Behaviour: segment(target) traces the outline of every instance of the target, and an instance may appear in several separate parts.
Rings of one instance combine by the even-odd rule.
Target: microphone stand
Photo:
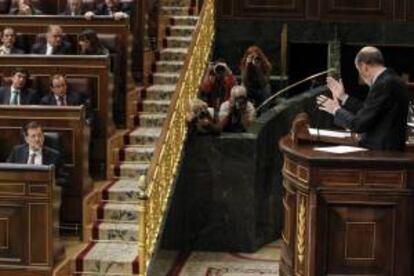
[[[274,99],[278,97],[287,91],[301,84],[313,79],[329,73],[336,72],[336,69],[332,68],[329,68],[329,69],[315,74],[308,77],[299,81],[284,88],[278,91],[273,95],[266,100],[259,106],[257,107],[256,112],[258,113],[260,110]]]

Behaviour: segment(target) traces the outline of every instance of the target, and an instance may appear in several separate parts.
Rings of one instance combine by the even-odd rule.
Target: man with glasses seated
[[[34,44],[30,52],[34,54],[57,55],[63,55],[72,54],[72,47],[71,43],[67,42],[68,41],[63,40],[63,32],[62,28],[58,25],[49,25],[46,35],[46,42],[41,42]]]
[[[7,105],[26,105],[37,104],[37,96],[35,91],[31,89],[26,86],[29,75],[28,71],[21,68],[16,68],[12,73],[11,78],[10,76],[11,82],[11,86],[4,86],[0,87],[0,104]]]

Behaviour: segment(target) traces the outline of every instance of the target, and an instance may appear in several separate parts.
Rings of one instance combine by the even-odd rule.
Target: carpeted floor
[[[280,259],[280,249],[279,247],[280,241],[277,241],[265,246],[257,252],[252,254],[240,253],[196,252],[194,252],[187,254],[183,254],[178,257],[174,265],[167,275],[170,276],[238,276],[247,275],[251,276],[258,275],[264,276],[271,275],[279,275],[278,268],[278,262]]]

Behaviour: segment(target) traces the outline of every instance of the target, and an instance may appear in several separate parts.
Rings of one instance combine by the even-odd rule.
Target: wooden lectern
[[[284,227],[282,235],[283,241],[280,275],[310,275],[314,276],[331,275],[384,275],[407,276],[414,275],[413,258],[413,200],[414,178],[414,154],[407,152],[366,151],[343,154],[326,153],[314,150],[315,141],[309,142],[302,127],[307,126],[302,117],[294,126],[292,134],[281,139],[279,143],[284,156],[283,174],[284,178]],[[297,133],[302,133],[298,138]]]

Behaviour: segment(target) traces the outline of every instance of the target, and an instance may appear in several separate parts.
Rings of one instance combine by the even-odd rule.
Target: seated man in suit
[[[71,43],[63,40],[63,32],[62,28],[58,25],[49,25],[46,35],[46,42],[41,42],[34,44],[30,52],[34,54],[57,55],[61,55],[72,54],[72,47]]]
[[[15,4],[10,7],[9,14],[20,15],[41,15],[42,13],[43,12],[36,8],[35,8],[31,2],[31,0],[18,0],[14,2]]]
[[[24,54],[24,50],[15,47],[16,37],[15,33],[13,28],[9,27],[7,27],[3,29],[1,36],[1,40],[2,44],[0,47],[0,55],[20,54]]]
[[[83,15],[84,13],[83,4],[82,0],[67,0],[67,4],[66,9],[59,15],[70,16],[76,16]]]
[[[115,20],[123,19],[128,17],[130,12],[130,7],[128,4],[120,3],[119,0],[105,0],[105,2],[101,4],[98,4],[95,10],[96,11],[89,11],[85,13],[85,18],[87,19],[91,19],[96,15],[105,15],[114,17]]]
[[[26,88],[27,80],[29,77],[29,73],[24,69],[20,68],[16,68],[12,73],[11,78],[10,76],[11,82],[11,86],[4,86],[0,87],[0,104],[7,105],[26,105],[37,104],[37,96],[34,90],[31,89],[27,87]]]
[[[84,97],[83,97],[81,93],[74,92],[67,89],[67,82],[65,76],[61,74],[56,74],[51,77],[50,85],[51,93],[43,97],[40,102],[41,105],[67,106],[75,106],[84,105],[86,109],[86,118],[88,125],[90,122],[92,117],[90,113],[89,106],[90,106],[88,100]]]
[[[38,165],[55,165],[55,169],[56,181],[57,185],[62,186],[67,186],[68,182],[68,177],[63,170],[63,162],[61,156],[59,152],[51,148],[44,146],[44,136],[43,131],[41,125],[34,121],[33,121],[24,126],[23,130],[26,143],[21,145],[15,146],[13,150],[9,156],[6,162],[13,163],[18,163]]]

